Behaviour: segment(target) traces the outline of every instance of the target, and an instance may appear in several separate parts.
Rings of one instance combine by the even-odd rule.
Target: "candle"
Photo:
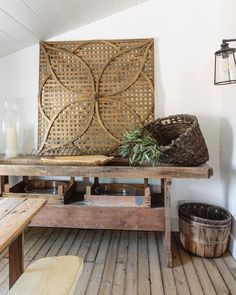
[[[8,126],[6,130],[6,156],[7,158],[16,157],[17,155],[17,131],[16,126]]]

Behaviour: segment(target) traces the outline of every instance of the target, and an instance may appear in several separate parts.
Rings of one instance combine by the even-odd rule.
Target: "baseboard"
[[[228,248],[232,255],[235,260],[236,260],[236,239],[232,236],[234,235],[230,234],[229,239],[229,243]]]
[[[172,217],[171,220],[171,231],[178,232],[179,230],[179,218],[177,217]]]
[[[231,234],[230,232],[229,241],[228,248],[232,255],[235,260],[236,260],[236,216],[234,215],[232,219]]]

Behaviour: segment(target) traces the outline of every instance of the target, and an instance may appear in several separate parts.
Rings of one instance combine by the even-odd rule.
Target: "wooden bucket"
[[[220,207],[208,204],[200,203],[185,203],[180,205],[178,209],[179,213],[179,217],[180,239],[181,243],[186,250],[190,252],[199,256],[206,257],[218,257],[222,255],[225,251],[227,247],[230,230],[232,219],[231,214],[226,210]]]

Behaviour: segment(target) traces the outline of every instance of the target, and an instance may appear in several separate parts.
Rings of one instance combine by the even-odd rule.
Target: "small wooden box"
[[[26,177],[24,177],[23,181],[21,181],[15,185],[11,187],[7,184],[4,185],[3,197],[26,198],[39,198],[44,199],[50,204],[63,204],[67,202],[76,190],[76,184],[73,178],[69,181],[44,180],[34,179],[30,180]]]
[[[88,202],[88,205],[95,206],[102,206],[106,207],[109,206],[114,207],[112,206],[119,207],[151,207],[151,199],[150,188],[148,185],[140,184],[99,184],[95,183],[94,185],[86,187],[86,193],[83,199]],[[99,192],[99,187],[101,189]]]

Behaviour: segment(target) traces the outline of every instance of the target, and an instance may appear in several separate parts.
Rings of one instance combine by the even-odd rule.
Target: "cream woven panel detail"
[[[154,119],[154,64],[153,39],[135,39],[133,40],[114,40],[108,41],[104,40],[86,41],[52,42],[45,42],[40,44],[40,60],[38,130],[38,154],[47,155],[71,155],[102,154],[107,155],[113,153],[119,145],[122,134],[136,126],[142,126]]]

